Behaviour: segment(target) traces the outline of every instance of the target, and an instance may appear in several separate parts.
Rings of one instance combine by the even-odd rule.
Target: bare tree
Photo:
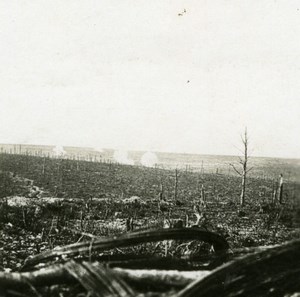
[[[242,177],[242,182],[241,184],[242,188],[240,196],[240,205],[243,206],[245,202],[246,182],[247,175],[250,170],[252,170],[252,168],[248,168],[249,154],[248,156],[249,140],[247,132],[247,128],[245,128],[244,136],[242,134],[241,138],[243,145],[243,157],[239,157],[239,162],[241,166],[241,170],[237,169],[234,164],[230,164],[234,170],[238,175]]]

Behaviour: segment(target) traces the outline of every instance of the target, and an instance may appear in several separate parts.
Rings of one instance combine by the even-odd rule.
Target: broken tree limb
[[[135,287],[142,288],[141,292],[150,288],[161,289],[172,288],[176,291],[184,286],[184,289],[172,295],[175,297],[212,296],[251,296],[271,296],[289,296],[296,292],[300,292],[300,239],[281,245],[265,249],[260,247],[258,252],[242,257],[226,264],[212,271],[181,271],[143,270],[123,269],[119,268],[111,269],[105,267],[99,262],[88,263],[83,261],[77,262],[71,260],[64,264],[55,264],[35,271],[15,273],[0,272],[0,290],[7,292],[13,290],[19,292],[25,292],[35,287],[48,286],[56,284],[63,284],[80,283],[84,288],[92,293],[98,293],[94,296],[136,296]]]
[[[62,257],[73,256],[92,251],[101,251],[119,247],[126,247],[143,243],[167,240],[197,240],[206,242],[213,245],[215,252],[220,253],[226,252],[229,246],[226,240],[221,236],[215,233],[195,228],[173,228],[169,229],[151,230],[146,230],[129,233],[120,236],[116,236],[109,238],[94,240],[93,245],[89,242],[85,242],[68,245],[52,250],[44,252],[26,260],[23,269],[58,257]]]
[[[13,288],[28,288],[30,283],[31,286],[38,287],[48,286],[62,284],[74,284],[76,280],[70,271],[71,267],[82,264],[71,261],[73,263],[68,262],[64,264],[55,264],[35,271],[25,272],[15,272],[11,273],[5,272],[0,272],[0,288],[10,289]],[[154,269],[150,270],[146,269],[129,269],[115,268],[109,269],[105,268],[105,271],[110,271],[118,277],[129,283],[145,285],[150,285],[155,288],[162,286],[182,288],[192,282],[206,276],[211,272],[207,271],[189,271],[167,270],[160,270]],[[98,262],[94,262],[90,265],[94,267],[104,267]]]
[[[92,296],[101,297],[132,297],[136,296],[136,294],[129,285],[124,282],[118,275],[111,270],[104,267],[98,262],[96,266],[91,263],[83,261],[82,263],[74,262],[76,261],[72,260],[67,263],[63,266],[68,272],[68,273],[74,277]]]
[[[228,263],[216,269],[203,279],[190,284],[184,289],[173,297],[190,297],[199,296],[203,297],[224,296],[229,296],[233,297],[238,296],[270,296],[269,293],[272,292],[274,296],[283,296],[289,293],[300,292],[300,239],[276,247],[248,255]]]
[[[27,272],[0,272],[0,288],[13,288],[17,287],[22,288],[28,288],[29,282],[33,286],[38,287],[47,286],[55,284],[64,284],[73,283],[74,280],[65,269],[63,264],[55,264],[57,265],[52,265],[45,268],[41,268],[38,270]]]
[[[162,270],[128,269],[115,268],[114,271],[123,279],[130,284],[134,285],[138,285],[139,289],[142,285],[145,289],[145,286],[149,288],[150,287],[157,289],[161,288],[163,290],[170,288],[175,288],[179,289],[184,287],[196,280],[202,279],[211,272],[206,270],[198,271],[188,271],[166,270]]]
[[[243,174],[234,166],[235,165],[230,163],[229,165],[233,168],[236,173],[241,176]]]

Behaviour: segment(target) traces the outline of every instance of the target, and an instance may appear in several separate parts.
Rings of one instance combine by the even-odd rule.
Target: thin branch
[[[245,160],[243,160],[240,156],[239,159],[239,163],[242,165],[244,165]]]
[[[236,149],[242,154],[244,154],[244,151],[235,145],[233,145],[235,148]]]
[[[247,173],[251,171],[254,167],[252,167],[248,169],[247,168],[246,173]]]
[[[232,167],[236,173],[238,173],[241,177],[242,174],[238,171],[234,165],[235,164],[231,164],[231,163],[228,165],[232,166]]]
[[[246,144],[246,140],[243,135],[240,135],[242,143],[245,145]]]

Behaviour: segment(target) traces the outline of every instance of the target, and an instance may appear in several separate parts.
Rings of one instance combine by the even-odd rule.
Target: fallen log
[[[108,273],[111,273],[129,283],[139,287],[146,286],[154,288],[170,288],[168,287],[182,288],[194,281],[204,277],[210,273],[209,271],[189,271],[167,270],[158,270],[154,269],[150,270],[144,269],[129,269],[115,268],[111,269],[105,268]],[[64,284],[74,284],[76,280],[67,268],[69,266],[69,262],[62,264],[55,264],[38,270],[26,272],[16,272],[10,273],[4,272],[0,272],[0,288],[4,289],[23,288],[29,288],[29,286],[40,287]],[[94,267],[103,267],[99,262],[87,263],[89,262],[82,262]],[[79,266],[82,264],[71,261],[72,267]]]
[[[172,229],[146,230],[129,233],[116,237],[92,240],[91,242],[84,242],[67,245],[53,250],[47,251],[33,257],[26,259],[23,270],[33,266],[42,262],[48,261],[55,258],[75,256],[86,252],[90,253],[93,251],[101,251],[108,250],[113,248],[126,247],[143,243],[167,240],[197,240],[209,243],[209,244],[213,245],[215,252],[220,254],[226,252],[229,246],[226,240],[221,236],[215,233],[195,228],[174,228]]]
[[[166,270],[160,270],[130,269],[126,269],[116,268],[112,270],[128,283],[142,291],[151,288],[156,290],[165,291],[172,288],[180,289],[186,286],[196,280],[202,279],[211,272],[207,270],[195,271],[188,271]]]
[[[206,297],[221,296],[227,297],[244,296],[290,296],[296,292],[300,292],[300,239],[285,244],[265,249],[261,247],[259,251],[232,261],[212,271],[187,271],[139,270],[116,268],[107,268],[98,262],[76,262],[72,260],[64,264],[55,264],[33,271],[9,273],[0,272],[0,287],[2,291],[27,289],[28,291],[34,287],[50,286],[56,284],[68,284],[79,283],[87,290],[93,293],[97,291],[96,296],[136,296],[138,291],[143,292],[151,289],[160,290],[165,292],[171,289],[177,291],[184,288],[177,293],[173,293],[173,297],[187,297],[202,296]]]

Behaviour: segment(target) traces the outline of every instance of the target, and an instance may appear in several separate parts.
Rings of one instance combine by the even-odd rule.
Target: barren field
[[[264,165],[264,174],[260,175],[254,174],[247,179],[246,203],[242,209],[239,205],[239,197],[241,189],[241,178],[225,170],[214,173],[207,173],[200,170],[193,170],[188,166],[177,171],[177,183],[175,196],[175,170],[116,164],[109,162],[95,162],[2,153],[0,157],[0,222],[1,226],[0,257],[0,268],[4,271],[18,271],[23,267],[25,259],[72,243],[89,242],[101,238],[152,230],[187,228],[194,228],[219,235],[229,244],[230,256],[210,268],[214,268],[250,248],[280,244],[299,237],[299,202],[300,186],[296,178],[297,166],[286,166],[280,167]],[[173,260],[160,264],[164,269],[193,270],[207,264],[208,260],[214,257],[214,252],[209,245],[193,240],[185,240],[178,237],[167,244],[159,234],[157,243],[139,241],[132,247],[111,247],[109,252],[89,253],[88,259],[101,259],[107,262],[117,262],[116,266],[135,268],[159,268],[159,263],[131,262],[127,260],[139,257],[160,256],[160,261]],[[274,199],[274,191],[278,186],[276,178],[270,178],[283,172],[292,172],[284,184],[283,203],[279,204]],[[182,261],[188,257],[196,259],[191,267]],[[223,164],[218,164],[215,168],[220,168]]]

